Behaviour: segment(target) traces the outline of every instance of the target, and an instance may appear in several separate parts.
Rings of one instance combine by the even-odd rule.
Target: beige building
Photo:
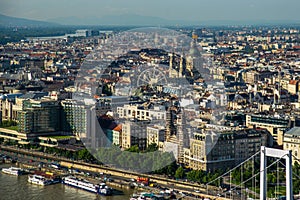
[[[195,133],[194,137],[191,141],[190,149],[185,149],[184,153],[185,157],[184,162],[187,166],[195,170],[214,171],[219,170],[223,170],[232,168],[245,160],[253,155],[260,150],[261,145],[268,146],[268,133],[266,130],[262,130],[246,129],[247,130],[236,131],[224,132],[220,134],[215,134],[212,132],[204,133]]]
[[[292,159],[294,164],[297,161],[300,165],[300,127],[294,127],[289,131],[284,134],[284,140],[283,149],[286,150],[292,150],[292,154],[295,158]]]
[[[247,83],[256,83],[259,79],[259,73],[255,71],[249,71],[245,73],[243,73],[243,80]]]
[[[288,86],[288,91],[289,93],[295,95],[293,94],[297,94],[298,90],[298,88],[299,82],[296,80],[290,80]]]
[[[147,126],[149,123],[149,121],[127,120],[129,121],[125,121],[122,125],[122,138],[121,145],[123,149],[127,149],[135,145],[137,145],[141,150],[145,150],[147,145]]]
[[[160,142],[164,142],[165,138],[165,128],[162,126],[148,126],[147,129],[147,146],[148,146],[154,143],[154,145],[155,143],[158,147]]]
[[[218,135],[213,135],[201,133],[196,133],[191,141],[190,152],[190,157],[183,159],[187,162],[189,167],[195,170],[214,171],[220,169],[224,169],[231,168],[234,164],[234,136],[232,133],[228,134],[221,134],[218,138]],[[187,153],[187,151],[184,152]]]
[[[2,120],[17,120],[17,116],[16,101],[17,98],[23,94],[18,93],[20,94],[9,94],[1,95],[0,98],[0,110],[2,113]]]
[[[2,120],[16,120],[16,114],[17,113],[13,112],[13,106],[14,102],[9,100],[10,99],[1,99],[0,102],[0,107],[2,116]]]

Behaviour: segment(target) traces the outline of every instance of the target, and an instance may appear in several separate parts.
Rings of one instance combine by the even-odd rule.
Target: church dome
[[[200,58],[201,56],[200,50],[198,49],[196,43],[195,45],[195,41],[192,41],[191,46],[189,52],[189,56],[193,57],[194,58]]]

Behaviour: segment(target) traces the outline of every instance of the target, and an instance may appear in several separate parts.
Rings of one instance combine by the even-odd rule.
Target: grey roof
[[[29,92],[20,97],[22,99],[40,99],[40,98],[48,95],[48,92],[35,92],[33,93]]]
[[[16,93],[14,94],[6,94],[0,95],[0,99],[4,100],[7,99],[16,99],[14,98],[19,97],[23,95],[22,93]]]
[[[295,127],[293,128],[284,134],[287,135],[300,136],[300,127]]]

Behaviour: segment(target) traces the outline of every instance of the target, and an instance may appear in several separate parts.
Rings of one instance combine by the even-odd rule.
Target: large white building
[[[140,106],[134,105],[125,105],[122,107],[118,107],[117,109],[117,113],[119,118],[128,119],[147,120],[166,120],[166,112],[164,107],[156,106],[152,109],[147,110],[139,107]]]

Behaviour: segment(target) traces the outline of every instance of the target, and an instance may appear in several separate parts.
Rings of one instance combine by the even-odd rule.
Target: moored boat
[[[20,168],[12,167],[8,167],[10,168],[2,168],[2,172],[8,174],[18,176],[23,174],[24,172],[24,170]]]
[[[53,183],[52,180],[46,178],[46,177],[39,175],[33,174],[35,175],[29,175],[28,178],[28,182],[30,183],[44,186],[49,185]]]
[[[80,179],[74,176],[68,176],[63,178],[62,179],[62,183],[66,184],[67,185],[82,189],[87,191],[102,195],[111,195],[111,188],[108,187],[105,183],[95,184],[92,183],[84,179]]]

